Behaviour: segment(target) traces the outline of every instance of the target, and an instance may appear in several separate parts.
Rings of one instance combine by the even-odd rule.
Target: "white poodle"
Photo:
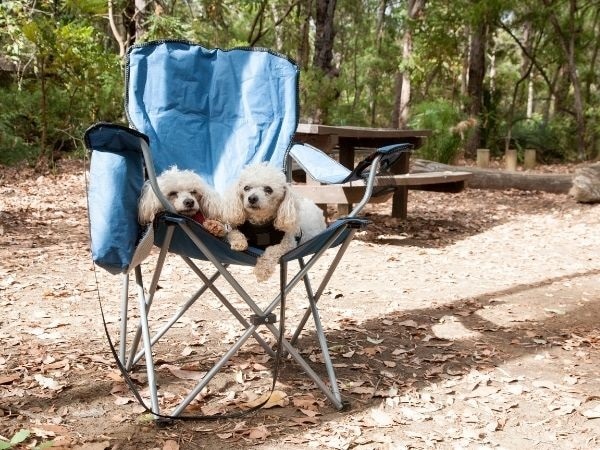
[[[202,225],[212,234],[221,237],[226,235],[224,224],[216,219],[220,212],[220,199],[217,193],[196,173],[190,170],[181,170],[174,166],[162,173],[156,178],[160,190],[178,213],[190,217]],[[145,225],[153,221],[156,214],[165,209],[151,187],[149,180],[143,186],[138,208],[138,219],[141,224]]]
[[[259,281],[265,281],[273,274],[281,256],[291,250],[299,243],[303,243],[318,234],[326,228],[323,211],[311,201],[294,193],[289,185],[283,172],[272,166],[263,163],[247,166],[242,172],[239,179],[226,195],[223,207],[223,220],[233,228],[226,236],[233,250],[244,251],[250,246],[266,249],[258,259],[254,272]]]

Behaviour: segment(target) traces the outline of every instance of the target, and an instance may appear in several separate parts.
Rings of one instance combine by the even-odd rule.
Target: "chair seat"
[[[254,266],[258,257],[265,251],[251,246],[247,251],[236,251],[231,249],[228,242],[211,234],[198,223],[191,219],[180,215],[169,213],[163,213],[158,215],[154,223],[154,244],[159,247],[163,245],[168,227],[178,223],[186,223],[197,237],[203,241],[221,264],[228,264]],[[312,255],[322,248],[323,244],[337,232],[341,232],[336,238],[332,247],[340,245],[347,237],[350,229],[364,227],[368,224],[367,220],[359,218],[340,218],[327,227],[324,231],[285,254],[282,258],[286,262]],[[193,242],[181,227],[175,227],[173,236],[169,247],[169,251],[176,254],[186,256],[194,259],[205,260],[210,259]]]

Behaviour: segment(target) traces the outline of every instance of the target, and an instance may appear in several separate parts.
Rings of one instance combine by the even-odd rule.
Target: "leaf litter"
[[[166,450],[193,448],[288,448],[525,448],[600,447],[600,380],[597,369],[600,360],[599,293],[600,263],[595,253],[600,243],[599,206],[579,205],[565,196],[531,192],[467,190],[454,195],[410,191],[409,220],[389,219],[390,204],[368,205],[368,217],[373,223],[349,249],[349,261],[361,261],[336,274],[320,301],[342,393],[351,409],[337,412],[296,366],[287,360],[274,393],[269,397],[272,361],[259,347],[247,345],[188,408],[194,413],[215,414],[247,409],[270,398],[259,412],[242,419],[177,424],[164,430],[148,421],[115,368],[99,321],[94,276],[98,276],[102,297],[110,309],[108,325],[116,327],[119,283],[101,271],[94,275],[89,258],[83,172],[79,164],[66,161],[59,172],[37,177],[28,169],[2,169],[4,182],[0,189],[0,337],[5,347],[0,359],[0,442],[21,439],[27,446],[52,441],[57,449],[156,448]],[[161,403],[167,409],[182,399],[182,390],[207,370],[209,361],[240,334],[234,323],[223,320],[223,308],[211,297],[198,315],[180,323],[167,342],[159,367],[165,390]],[[303,354],[319,369],[321,358],[314,335],[305,331],[301,338]],[[158,314],[167,317],[170,301],[168,295],[157,302]],[[141,387],[146,377],[142,370],[131,377]],[[177,285],[167,282],[161,292],[177,291]],[[299,317],[303,311],[290,309],[289,320]],[[170,273],[179,274],[180,266],[169,266]]]

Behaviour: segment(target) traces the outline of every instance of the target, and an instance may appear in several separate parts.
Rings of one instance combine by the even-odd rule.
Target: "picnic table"
[[[413,144],[415,149],[420,147],[426,138],[431,135],[431,130],[416,130],[323,125],[300,123],[295,134],[295,141],[312,145],[337,157],[339,162],[350,169],[354,168],[356,152],[364,149],[370,151],[383,146],[405,142]],[[435,190],[445,192],[458,192],[463,189],[470,174],[466,172],[435,172],[410,174],[410,153],[404,153],[392,169],[392,175],[377,177],[376,186],[379,190],[390,192],[388,196],[374,196],[372,202],[389,200],[389,195],[393,195],[392,206],[392,216],[403,219],[407,218],[408,189]],[[351,209],[351,205],[359,200],[364,192],[364,185],[361,181],[350,182],[340,186],[321,185],[312,181],[307,176],[306,184],[296,186],[299,193],[321,204],[337,203],[339,215],[347,214]]]

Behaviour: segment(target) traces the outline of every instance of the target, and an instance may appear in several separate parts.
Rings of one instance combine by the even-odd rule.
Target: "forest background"
[[[85,128],[98,121],[125,123],[123,102],[123,65],[127,49],[136,43],[159,39],[184,39],[210,47],[225,48],[255,46],[271,48],[294,59],[301,69],[300,94],[301,120],[305,122],[357,126],[432,129],[432,135],[420,156],[450,164],[460,155],[473,158],[477,148],[488,148],[498,157],[506,148],[536,148],[540,162],[555,162],[593,160],[600,156],[600,102],[598,61],[600,50],[600,1],[594,0],[436,0],[18,0],[0,1],[0,165],[26,161],[46,168],[65,152],[84,153],[82,138]]]

